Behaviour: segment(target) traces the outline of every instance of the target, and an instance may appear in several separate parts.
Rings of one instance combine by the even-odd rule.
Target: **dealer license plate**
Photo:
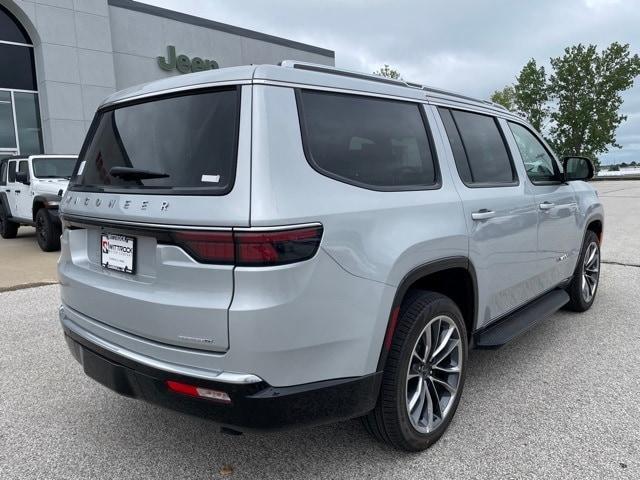
[[[112,234],[101,234],[101,265],[105,268],[121,272],[133,274],[135,263],[135,238],[122,235]]]

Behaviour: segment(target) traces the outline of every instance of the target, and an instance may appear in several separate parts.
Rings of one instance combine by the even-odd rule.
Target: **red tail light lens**
[[[201,263],[224,264],[234,264],[238,266],[270,266],[283,265],[303,261],[313,257],[317,253],[324,229],[320,226],[314,226],[274,231],[242,231],[230,232],[180,231],[172,234],[175,243],[183,248],[196,260]]]
[[[236,265],[241,266],[269,266],[289,264],[305,260],[314,256],[320,244],[323,231],[322,226],[309,227],[282,231],[266,232],[235,232],[236,252]]]
[[[175,381],[168,380],[165,382],[170,391],[185,395],[208,399],[227,404],[231,404],[231,399],[227,393],[222,391],[190,385]]]
[[[230,264],[234,264],[235,254],[233,236],[233,232],[180,231],[173,234],[175,242],[187,251],[196,260],[203,263]]]

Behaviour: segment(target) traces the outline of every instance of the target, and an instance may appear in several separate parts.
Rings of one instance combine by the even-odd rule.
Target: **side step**
[[[520,309],[512,313],[500,320],[479,331],[474,334],[474,344],[476,349],[497,349],[526,332],[539,323],[553,314],[569,301],[569,296],[565,290],[556,289],[546,294]]]

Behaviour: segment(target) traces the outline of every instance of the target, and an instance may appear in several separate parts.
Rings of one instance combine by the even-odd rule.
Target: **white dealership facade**
[[[130,0],[0,0],[0,59],[3,63],[0,73],[0,156],[37,153],[77,153],[99,103],[106,97],[117,90],[173,75],[187,74],[193,71],[246,64],[277,63],[285,58],[334,65],[334,51],[169,10]]]

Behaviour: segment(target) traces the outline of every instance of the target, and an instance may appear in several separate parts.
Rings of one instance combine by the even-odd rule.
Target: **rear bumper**
[[[85,338],[64,326],[65,338],[73,355],[82,366],[87,375],[108,388],[123,395],[144,400],[163,407],[214,421],[219,424],[241,430],[263,430],[280,429],[295,426],[328,423],[364,415],[374,408],[381,382],[381,372],[361,377],[331,380],[289,387],[273,387],[261,380],[251,383],[230,383],[177,374],[137,362],[107,349]],[[173,392],[166,385],[167,379],[225,392],[231,397],[231,404],[223,404],[210,400],[197,398]]]

